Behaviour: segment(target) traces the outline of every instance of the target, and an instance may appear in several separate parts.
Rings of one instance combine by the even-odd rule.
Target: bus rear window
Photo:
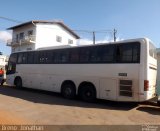
[[[154,58],[157,59],[157,55],[155,46],[150,42],[149,43],[149,55]]]

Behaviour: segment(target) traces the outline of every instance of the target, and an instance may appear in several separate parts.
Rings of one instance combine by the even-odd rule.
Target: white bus
[[[43,90],[51,91],[56,92],[60,92],[64,97],[69,99],[74,98],[77,94],[83,101],[91,101],[96,98],[109,100],[116,101],[123,101],[138,102],[150,100],[151,98],[155,97],[156,93],[156,86],[157,64],[155,48],[151,41],[146,38],[141,38],[139,39],[134,39],[117,42],[83,46],[58,48],[56,49],[48,49],[29,51],[19,52],[11,54],[8,65],[7,78],[7,84],[14,86],[14,85],[19,88],[24,87]]]

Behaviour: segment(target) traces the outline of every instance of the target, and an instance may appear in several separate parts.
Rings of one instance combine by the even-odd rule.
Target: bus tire
[[[69,81],[67,83],[67,81],[63,83],[61,89],[61,93],[64,98],[71,99],[75,98],[76,94],[76,88],[74,83]]]
[[[19,77],[18,76],[15,80],[15,84],[16,88],[22,88],[22,79]]]
[[[96,90],[93,84],[87,83],[85,84],[81,84],[79,88],[78,94],[80,97],[80,99],[84,100],[82,101],[90,102],[94,102],[96,98]]]
[[[1,83],[2,87],[5,81],[4,78]]]

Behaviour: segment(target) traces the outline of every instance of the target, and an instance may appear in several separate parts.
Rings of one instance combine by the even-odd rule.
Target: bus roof
[[[18,51],[21,52],[26,52],[39,51],[46,50],[61,49],[72,48],[83,47],[87,47],[100,45],[113,44],[117,44],[130,42],[143,41],[152,41],[150,39],[146,38],[136,38],[134,39],[130,39],[122,40],[114,42],[97,43],[93,45],[94,44],[82,45],[73,45],[75,46],[69,45],[57,46],[47,47],[39,48],[35,50],[22,51]],[[14,53],[18,53],[19,52],[14,52]]]

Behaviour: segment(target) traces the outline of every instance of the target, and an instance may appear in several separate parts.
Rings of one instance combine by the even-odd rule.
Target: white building
[[[33,20],[35,21],[31,21],[24,23],[8,28],[8,30],[13,30],[12,36],[12,40],[10,40],[7,42],[7,46],[11,46],[12,53],[13,52],[28,50],[34,50],[39,48],[56,46],[67,45],[76,45],[77,43],[77,39],[81,38],[69,28],[62,22],[58,21],[39,21]]]
[[[1,68],[5,69],[5,65],[6,66],[8,61],[8,57],[4,55],[0,55],[0,68]]]

